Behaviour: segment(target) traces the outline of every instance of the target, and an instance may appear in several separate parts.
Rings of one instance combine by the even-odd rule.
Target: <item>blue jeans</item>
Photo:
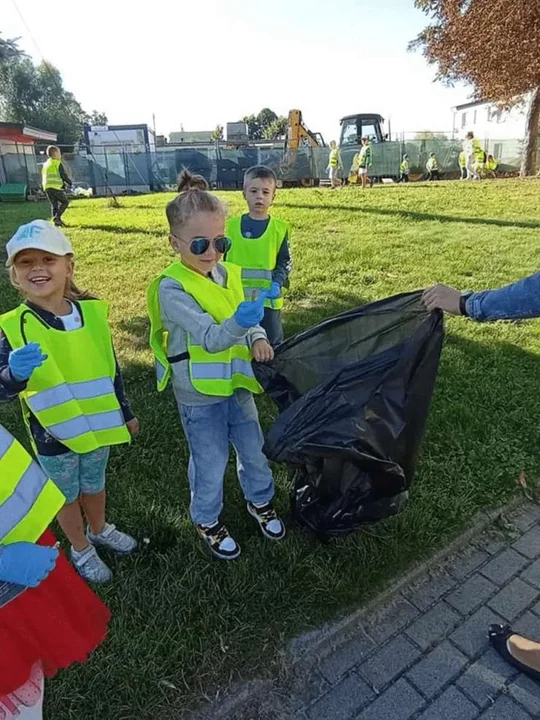
[[[190,515],[194,523],[209,526],[218,521],[223,505],[223,492],[224,476],[229,457],[229,442],[236,451],[238,477],[246,500],[258,505],[266,504],[272,500],[274,493],[274,484],[272,474],[262,450],[264,440],[253,396],[244,390],[217,403],[201,406],[190,406],[179,404],[181,420],[190,450],[188,473],[191,491]]]

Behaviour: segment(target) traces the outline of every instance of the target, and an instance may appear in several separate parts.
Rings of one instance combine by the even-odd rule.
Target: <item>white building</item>
[[[145,124],[136,124],[133,125],[84,126],[84,140],[86,145],[98,152],[105,149],[112,152],[119,152],[124,151],[135,153],[154,152],[156,148],[154,131]]]
[[[486,151],[493,154],[496,159],[511,166],[519,166],[526,129],[526,117],[529,104],[530,96],[526,96],[523,102],[507,110],[502,109],[492,102],[470,102],[453,107],[453,138],[463,139],[470,130],[481,142]]]
[[[213,130],[192,131],[186,131],[182,130],[180,131],[171,132],[169,136],[169,143],[172,145],[202,143],[211,143],[212,141]]]

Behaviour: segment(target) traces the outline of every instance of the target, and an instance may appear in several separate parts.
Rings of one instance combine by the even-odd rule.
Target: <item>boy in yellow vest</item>
[[[55,146],[48,146],[46,151],[48,158],[42,169],[42,182],[43,188],[51,204],[52,220],[55,225],[59,227],[66,227],[61,218],[69,204],[65,188],[71,186],[72,182],[66,172],[63,164],[61,160],[61,152],[59,148]]]
[[[283,306],[282,287],[287,286],[291,265],[289,242],[291,231],[289,223],[270,216],[269,211],[275,198],[277,182],[276,174],[270,168],[261,165],[250,168],[245,172],[243,193],[248,205],[249,213],[228,219],[226,227],[226,234],[231,240],[232,245],[226,256],[226,260],[242,267],[242,279],[246,299],[250,299],[254,290],[264,290],[267,294],[264,315],[261,325],[266,332],[270,344],[274,346],[283,341],[283,332],[281,318],[281,310]]]

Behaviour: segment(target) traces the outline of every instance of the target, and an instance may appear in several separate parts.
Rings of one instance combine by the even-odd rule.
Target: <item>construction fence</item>
[[[327,178],[329,147],[303,148],[287,152],[278,147],[243,147],[232,149],[223,145],[157,148],[155,152],[134,152],[128,148],[98,149],[85,148],[62,154],[71,178],[81,187],[92,188],[94,195],[105,195],[111,190],[116,194],[142,193],[175,189],[178,175],[184,167],[204,176],[212,187],[220,189],[236,189],[241,187],[245,170],[254,165],[263,164],[272,168],[284,184],[307,184],[314,179]],[[370,174],[379,178],[398,178],[400,162],[404,153],[408,154],[411,175],[423,175],[428,156],[434,151],[439,161],[442,177],[455,177],[459,174],[458,158],[462,142],[455,140],[429,139],[393,141],[373,144],[373,163]],[[31,192],[41,187],[41,167],[46,158],[12,144],[0,146],[0,183],[24,183]],[[485,150],[499,160],[500,173],[519,172],[523,142],[519,140],[491,140],[484,143]],[[344,175],[348,173],[353,157],[358,147],[341,147]]]

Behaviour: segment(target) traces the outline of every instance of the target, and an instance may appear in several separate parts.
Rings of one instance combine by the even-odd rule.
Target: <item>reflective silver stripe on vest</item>
[[[0,425],[0,459],[5,455],[11,446],[16,440]]]
[[[272,281],[272,271],[267,270],[255,269],[257,270],[242,269],[242,279],[246,280],[251,279],[255,280],[256,279]]]
[[[155,361],[155,368],[157,379],[158,382],[162,382],[161,381],[165,375],[166,371],[166,369],[164,365],[157,359]]]
[[[252,378],[255,376],[250,362],[245,360],[238,359],[234,359],[229,363],[219,363],[193,362],[191,365],[191,371],[193,380],[230,380],[233,374],[240,374]]]
[[[45,486],[47,482],[47,477],[36,463],[32,462],[20,479],[15,488],[13,493],[0,505],[0,542],[21,522],[31,509]]]
[[[26,400],[28,405],[35,414],[58,406],[73,400],[82,400],[100,397],[114,393],[114,386],[112,380],[108,377],[72,383],[64,383],[37,393]]]
[[[72,419],[54,425],[48,426],[47,430],[57,439],[61,441],[67,441],[81,436],[87,433],[103,430],[108,430],[122,427],[125,423],[123,416],[120,410],[111,411],[89,415],[82,415]]]

